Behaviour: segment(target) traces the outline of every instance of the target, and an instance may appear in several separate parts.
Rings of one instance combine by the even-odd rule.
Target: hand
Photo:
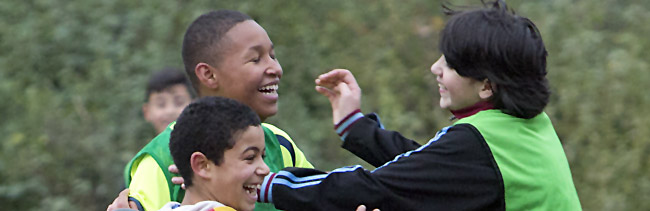
[[[361,205],[355,210],[358,211],[366,211],[366,209],[365,205]],[[379,209],[375,209],[372,211],[381,211]]]
[[[112,204],[111,204],[107,207],[107,211],[113,211],[122,208],[128,208],[132,209],[137,210],[137,206],[134,201],[129,201],[128,198],[129,193],[129,189],[125,189],[119,193],[118,197],[114,200]]]
[[[356,81],[353,75],[349,70],[341,69],[335,69],[327,73],[320,75],[315,81],[316,85],[316,91],[325,96],[328,97],[332,107],[333,117],[333,123],[336,124],[340,122],[343,118],[355,110],[360,109],[361,99],[361,90]]]
[[[184,179],[181,177],[172,177],[172,179],[171,179],[173,184],[181,185],[181,188],[184,189],[185,189]],[[168,169],[171,173],[178,174],[179,174],[179,171],[176,165],[174,164],[173,164],[169,166]]]

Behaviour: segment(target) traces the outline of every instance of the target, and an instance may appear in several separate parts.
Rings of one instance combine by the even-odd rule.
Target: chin
[[[255,204],[245,204],[245,205],[238,207],[240,208],[234,208],[238,211],[253,211],[255,207]]]

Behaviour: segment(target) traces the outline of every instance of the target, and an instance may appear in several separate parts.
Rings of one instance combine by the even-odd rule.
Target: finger
[[[339,83],[334,89],[335,92],[340,93],[340,95],[350,95],[351,91],[349,85],[345,83]]]
[[[342,80],[347,76],[345,75],[351,74],[348,70],[340,69],[335,69],[321,75],[317,78],[324,82],[329,83]]]
[[[135,202],[131,201],[129,201],[129,208],[131,209],[138,210],[137,204]]]
[[[176,165],[174,164],[173,164],[169,166],[168,169],[171,173],[178,174],[179,172],[179,171]]]
[[[128,187],[127,189],[125,189],[119,193],[118,198],[116,198],[114,203],[121,204],[126,204],[128,200],[129,191]]]
[[[173,184],[178,184],[176,185],[182,184],[184,183],[184,179],[181,177],[172,177],[171,181],[172,181]]]
[[[336,96],[336,93],[329,89],[325,87],[319,86],[317,86],[315,87],[316,91],[325,96],[329,98],[330,99]]]
[[[365,205],[361,205],[355,210],[358,211],[366,211],[366,209]]]
[[[315,82],[317,86],[320,86],[325,87],[331,89],[336,86],[339,82],[340,81],[331,81],[316,79]]]

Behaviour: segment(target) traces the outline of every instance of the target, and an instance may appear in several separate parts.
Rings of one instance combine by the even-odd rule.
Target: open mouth
[[[266,95],[272,95],[277,94],[278,86],[277,84],[273,85],[268,85],[263,87],[257,90],[259,91]]]
[[[244,189],[249,195],[257,197],[258,188],[259,189],[261,188],[261,184],[256,184],[258,185],[244,185],[243,187]]]

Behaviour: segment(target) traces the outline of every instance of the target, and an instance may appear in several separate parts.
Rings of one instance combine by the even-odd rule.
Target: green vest
[[[559,139],[548,116],[544,113],[530,119],[524,119],[505,114],[498,110],[494,109],[479,112],[475,115],[458,120],[455,124],[467,123],[476,127],[487,143],[502,175],[504,185],[506,210],[581,210],[579,199],[574,185],[568,163]]]
[[[175,122],[173,122],[161,133],[157,136],[141,150],[136,155],[126,166],[124,170],[124,176],[126,187],[129,187],[131,180],[131,169],[135,161],[137,161],[145,155],[150,155],[157,163],[160,168],[163,172],[167,180],[170,198],[171,201],[181,202],[184,196],[185,191],[178,185],[176,185],[171,182],[171,177],[180,175],[170,173],[167,168],[173,164],[173,159],[170,153],[169,146],[169,141]],[[262,126],[265,135],[266,155],[264,161],[272,172],[277,172],[283,168],[284,168],[284,163],[281,150],[280,145],[276,136],[271,130],[264,126]],[[264,203],[256,203],[256,210],[276,210],[272,204]]]

